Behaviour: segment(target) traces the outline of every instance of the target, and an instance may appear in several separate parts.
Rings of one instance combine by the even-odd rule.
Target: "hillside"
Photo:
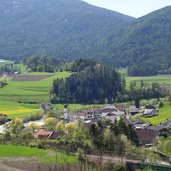
[[[122,26],[134,20],[134,18],[115,12],[96,7],[79,0],[30,0],[3,0],[0,5],[0,34],[0,53],[0,57],[7,58],[18,59],[42,52],[50,56],[59,58],[68,59],[80,57],[90,57],[101,58],[101,56],[106,56],[104,49],[108,46],[107,42],[110,37],[111,33],[115,36]]]
[[[171,7],[169,6],[151,13],[134,21],[134,22],[130,24],[126,27],[121,30],[120,33],[117,38],[114,34],[113,38],[109,41],[110,46],[110,50],[109,54],[110,54],[114,53],[112,57],[108,59],[110,64],[112,60],[114,64],[119,65],[125,66],[134,64],[138,64],[143,61],[147,61],[147,64],[154,63],[167,62],[171,60],[171,48],[170,50],[171,44]]]

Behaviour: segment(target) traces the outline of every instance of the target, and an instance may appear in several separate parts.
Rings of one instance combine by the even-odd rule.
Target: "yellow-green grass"
[[[21,104],[16,102],[0,101],[0,113],[5,114],[10,118],[13,119],[11,118],[18,117],[23,117],[36,114],[36,113],[40,113],[40,109],[39,106],[41,105],[37,104]]]
[[[61,164],[70,163],[77,163],[79,162],[76,156],[74,155],[70,155],[63,152],[57,152],[57,153],[53,151],[48,150],[44,150],[36,148],[32,148],[24,146],[5,145],[0,145],[0,158],[5,157],[37,157],[41,162],[46,163],[57,163]],[[50,154],[52,155],[49,155]]]
[[[165,103],[163,107],[159,109],[158,115],[153,117],[147,118],[141,117],[142,120],[148,122],[149,122],[154,125],[160,124],[162,122],[167,121],[165,120],[170,119],[171,121],[171,105],[169,103]]]
[[[127,87],[129,86],[131,81],[134,81],[138,83],[142,80],[145,82],[150,83],[155,83],[153,82],[163,84],[167,84],[171,85],[171,75],[159,75],[157,76],[143,77],[126,77],[126,81]]]

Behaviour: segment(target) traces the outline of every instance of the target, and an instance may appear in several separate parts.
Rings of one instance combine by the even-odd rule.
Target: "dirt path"
[[[25,171],[27,170],[22,170],[13,168],[6,165],[6,163],[5,165],[1,159],[0,161],[0,171]]]

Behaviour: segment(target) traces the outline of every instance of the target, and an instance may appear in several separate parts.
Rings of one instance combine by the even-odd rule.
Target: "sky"
[[[83,0],[91,4],[108,9],[122,13],[128,15],[132,16],[137,18],[145,15],[151,12],[169,5],[171,5],[171,0]]]

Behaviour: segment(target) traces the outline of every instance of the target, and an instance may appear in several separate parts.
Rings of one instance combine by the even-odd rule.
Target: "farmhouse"
[[[131,125],[137,130],[141,129],[145,129],[151,125],[151,124],[147,122],[143,122],[138,118],[134,118],[136,119],[130,119],[126,120],[126,123]]]
[[[125,120],[127,124],[134,125],[141,122],[142,121],[138,118],[132,118],[134,119],[129,119]]]
[[[41,138],[47,138],[54,132],[44,130],[40,130],[34,134],[34,138],[38,139]]]
[[[61,132],[53,132],[47,137],[50,139],[57,139],[63,136],[65,134]]]
[[[154,109],[144,109],[142,116],[145,117],[149,117],[156,116],[156,110]]]
[[[128,110],[129,114],[134,115],[138,113],[139,113],[139,109],[135,107],[130,107]]]
[[[137,135],[139,140],[139,145],[144,145],[148,146],[151,145],[149,146],[153,145],[153,143],[155,139],[157,136],[156,132],[152,130],[146,129],[142,129],[140,130],[136,130]]]
[[[171,120],[166,120],[166,121],[159,124],[158,126],[161,128],[166,128],[166,129],[170,128],[171,130]]]

